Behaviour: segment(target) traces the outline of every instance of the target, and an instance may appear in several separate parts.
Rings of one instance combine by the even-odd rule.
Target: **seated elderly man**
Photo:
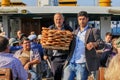
[[[23,38],[21,42],[21,44],[23,48],[15,52],[14,56],[19,59],[22,63],[23,67],[24,65],[24,69],[26,69],[29,73],[30,71],[31,76],[31,80],[39,80],[37,74],[36,74],[34,70],[33,72],[32,66],[35,64],[39,64],[41,60],[38,50],[34,49],[31,49],[30,44],[30,40],[26,37],[27,38]]]
[[[21,63],[17,58],[13,57],[13,55],[11,54],[9,54],[9,48],[8,44],[9,42],[7,38],[0,36],[0,68],[8,68],[12,70],[13,80],[17,80],[15,79],[20,80],[27,80],[27,78],[28,76],[26,71],[23,67]]]

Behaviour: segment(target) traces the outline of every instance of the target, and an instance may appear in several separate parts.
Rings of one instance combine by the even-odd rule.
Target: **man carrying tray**
[[[61,80],[63,67],[64,63],[64,62],[66,59],[69,53],[69,51],[67,50],[58,50],[54,49],[56,50],[52,49],[44,49],[44,58],[46,61],[49,57],[50,60],[51,66],[52,73],[53,71],[54,80]],[[62,14],[60,13],[56,13],[54,16],[54,24],[49,27],[50,30],[68,30],[72,32],[73,31],[71,27],[67,25],[64,25],[63,21],[64,23],[64,18]]]

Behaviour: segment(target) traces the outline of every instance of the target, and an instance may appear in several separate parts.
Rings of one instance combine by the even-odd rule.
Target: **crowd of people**
[[[105,35],[105,40],[102,40],[100,34],[100,30],[96,28],[92,27],[88,25],[89,20],[89,16],[87,12],[85,11],[80,11],[77,16],[78,25],[77,29],[73,31],[72,27],[69,26],[64,24],[64,17],[62,13],[56,13],[54,16],[54,24],[48,27],[49,29],[54,30],[52,29],[59,30],[68,30],[72,32],[73,34],[73,38],[69,47],[69,50],[60,50],[46,49],[42,48],[41,44],[40,43],[41,35],[36,35],[34,31],[31,31],[30,35],[28,37],[24,32],[23,34],[21,30],[17,31],[17,37],[8,39],[6,36],[0,35],[0,68],[10,68],[12,71],[13,76],[13,80],[41,80],[43,76],[43,72],[38,70],[39,69],[41,65],[44,66],[48,65],[47,66],[47,70],[45,66],[40,70],[42,70],[46,69],[46,74],[47,78],[52,76],[55,80],[75,80],[73,79],[80,80],[88,80],[89,76],[93,75],[93,80],[97,80],[97,79],[99,67],[103,67],[106,68],[105,71],[105,75],[104,79],[107,80],[120,80],[119,74],[119,70],[120,64],[119,66],[120,58],[120,38],[113,38],[112,34],[108,31]],[[45,63],[43,62],[45,59]]]

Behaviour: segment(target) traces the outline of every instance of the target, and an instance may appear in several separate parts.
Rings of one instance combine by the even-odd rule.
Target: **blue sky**
[[[97,5],[97,1],[100,1],[98,0],[78,0],[78,5],[83,6],[94,6],[95,5],[96,6]],[[27,6],[35,6],[37,4],[37,0],[22,0],[23,2],[27,4]],[[115,6],[120,6],[120,0],[111,0],[112,2],[112,4],[110,5]]]

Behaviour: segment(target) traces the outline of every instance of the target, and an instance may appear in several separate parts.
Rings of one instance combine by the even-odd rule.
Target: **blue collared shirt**
[[[31,49],[37,49],[41,57],[43,56],[43,49],[40,43],[39,45],[37,42],[31,42]]]
[[[15,79],[18,78],[18,80],[27,80],[28,75],[26,71],[23,67],[21,63],[17,58],[13,57],[13,55],[9,53],[6,53],[0,52],[0,68],[10,68],[12,71],[13,76],[13,80],[17,80]]]
[[[72,57],[70,62],[73,63],[82,63],[86,62],[85,57],[85,35],[88,28],[88,24],[84,29],[83,31],[80,31],[80,29],[76,37],[76,46]]]

